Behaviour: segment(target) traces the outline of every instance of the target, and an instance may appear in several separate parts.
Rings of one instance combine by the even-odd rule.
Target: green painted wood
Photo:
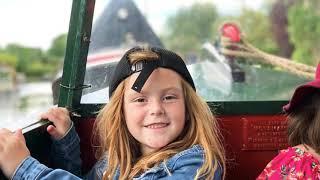
[[[88,50],[90,39],[92,23],[95,0],[74,0],[72,6],[67,42],[66,53],[64,62],[62,80],[60,90],[59,103],[57,104],[61,107],[67,107],[72,110],[77,109],[80,104],[80,98],[82,93],[83,83],[85,72]]]
[[[227,101],[225,102],[208,102],[208,104],[210,108],[215,115],[271,115],[282,114],[282,106],[283,106],[289,102],[287,101]]]

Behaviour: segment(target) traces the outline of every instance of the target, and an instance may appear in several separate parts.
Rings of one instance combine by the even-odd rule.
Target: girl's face
[[[144,85],[140,93],[137,92],[131,89],[132,86],[139,74],[140,73],[135,73],[129,77],[125,84],[124,101],[124,111],[126,123],[129,131],[136,140],[140,142],[140,148],[142,153],[144,154],[152,152],[165,146],[177,138],[184,128],[185,120],[185,103],[180,76],[175,72],[171,70],[163,68],[157,68],[152,73]]]

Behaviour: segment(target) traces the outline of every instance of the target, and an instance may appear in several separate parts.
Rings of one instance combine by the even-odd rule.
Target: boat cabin
[[[282,112],[282,106],[287,104],[296,86],[308,81],[310,77],[289,72],[283,68],[268,64],[267,59],[262,63],[252,60],[256,58],[269,59],[263,54],[256,54],[248,48],[247,56],[231,54],[238,49],[233,45],[229,46],[225,44],[226,37],[233,43],[239,43],[241,39],[241,28],[231,22],[231,26],[217,27],[220,29],[213,39],[205,39],[201,42],[194,43],[195,48],[185,52],[181,43],[181,49],[173,50],[181,54],[186,61],[189,70],[194,80],[198,92],[206,100],[219,122],[227,155],[226,179],[255,179],[271,159],[276,156],[279,150],[287,147],[286,126],[286,118]],[[175,48],[179,42],[161,42],[164,38],[159,38],[151,27],[147,19],[148,14],[142,14],[133,0],[111,0],[92,26],[95,7],[95,0],[74,0],[73,3],[62,76],[53,85],[53,92],[55,99],[59,106],[67,108],[72,111],[72,118],[81,139],[81,155],[83,162],[83,172],[88,171],[96,161],[92,144],[92,126],[99,111],[108,101],[108,82],[117,62],[125,51],[135,45],[141,44],[164,47],[168,44]],[[44,124],[25,133],[27,144],[33,156],[43,163],[50,166],[50,160],[47,156],[50,150],[51,139],[45,131]],[[188,28],[196,25],[189,25],[181,26],[181,33],[187,32]],[[253,55],[248,55],[251,51]]]

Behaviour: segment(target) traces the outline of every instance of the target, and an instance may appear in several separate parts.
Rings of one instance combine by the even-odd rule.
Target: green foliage
[[[278,50],[277,44],[275,42],[272,34],[270,21],[267,15],[266,15],[259,11],[250,10],[245,8],[240,16],[235,18],[236,21],[238,21],[241,27],[242,32],[245,36],[246,39],[256,47],[260,49],[269,53],[276,54],[277,54]]]
[[[301,48],[296,48],[292,56],[294,61],[301,63],[307,64],[310,65],[314,65],[315,63],[315,61],[313,61],[313,55],[311,51],[307,49]]]
[[[41,63],[41,61],[34,61],[33,63],[28,66],[27,67],[25,73],[27,76],[32,77],[43,77],[44,75],[52,73],[55,69],[55,67],[54,67],[50,64]]]
[[[17,71],[21,72],[25,72],[28,65],[37,59],[37,60],[42,58],[40,57],[43,57],[43,53],[42,53],[41,49],[37,48],[33,48],[21,46],[22,45],[13,44],[9,44],[6,48],[6,52],[7,52],[16,56],[18,61],[17,64]]]
[[[315,65],[319,61],[320,55],[320,43],[319,45],[320,39],[320,16],[318,8],[320,6],[317,2],[310,0],[300,1],[294,5],[290,7],[288,14],[289,25],[288,29],[290,37],[291,42],[294,44],[295,48],[292,59],[296,60],[296,61],[311,65]]]
[[[3,64],[8,65],[14,68],[17,66],[17,57],[9,54],[4,53],[0,53],[0,65]]]
[[[62,34],[58,36],[53,40],[53,41],[50,47],[47,52],[48,56],[53,57],[57,57],[53,59],[59,59],[63,57],[64,57],[65,53],[67,37],[67,34]]]
[[[55,40],[53,44],[56,44],[51,46],[51,54],[44,54],[41,49],[37,48],[24,47],[24,46],[16,44],[10,44],[6,47],[4,51],[8,54],[12,54],[16,59],[16,70],[19,72],[26,74],[28,78],[31,77],[36,77],[40,78],[45,76],[52,75],[57,69],[59,65],[61,60],[63,59],[61,53],[65,53],[61,51],[56,51],[52,50],[54,49],[56,50],[60,48],[56,48],[54,47],[59,47],[59,43],[63,36],[64,35],[62,35],[55,39]],[[0,55],[0,60],[1,58],[1,53]]]
[[[217,31],[223,22],[228,21],[234,21],[240,24],[241,31],[244,33],[247,40],[258,48],[269,53],[277,54],[279,50],[273,38],[269,17],[261,11],[256,11],[247,9],[243,9],[242,13],[236,17],[219,17],[216,10],[215,6],[209,3],[205,4],[195,4],[189,8],[180,9],[176,14],[171,17],[169,17],[166,23],[167,27],[166,34],[162,35],[163,41],[167,47],[185,55],[191,52],[199,52],[203,42],[216,40],[215,39],[218,33]]]
[[[161,36],[165,39],[163,41],[169,49],[173,49],[178,52],[184,54],[190,52],[199,51],[201,47],[201,44],[213,38],[211,31],[211,26],[217,18],[217,12],[215,6],[210,3],[202,3],[204,4],[197,3],[188,8],[183,8],[179,10],[176,14],[168,18],[166,23],[167,29],[167,33]]]

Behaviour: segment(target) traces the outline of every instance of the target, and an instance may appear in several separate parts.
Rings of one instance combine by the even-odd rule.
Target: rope
[[[243,57],[247,60],[257,60],[262,63],[269,64],[283,69],[295,74],[299,76],[303,76],[308,78],[313,79],[315,74],[316,68],[314,67],[299,63],[293,61],[289,59],[269,54],[258,49],[242,38],[241,42],[239,43],[234,43],[229,40],[229,38],[222,37],[221,40],[221,46],[222,44],[221,52],[226,55],[239,57]]]

